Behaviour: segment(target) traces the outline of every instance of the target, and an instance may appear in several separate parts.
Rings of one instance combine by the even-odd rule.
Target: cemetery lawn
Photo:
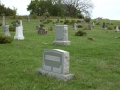
[[[24,40],[13,40],[12,43],[6,44],[0,44],[0,90],[119,90],[120,88],[120,38],[114,38],[120,36],[120,32],[115,32],[115,30],[108,30],[107,34],[106,31],[101,29],[102,23],[104,21],[101,21],[101,25],[95,25],[95,27],[91,30],[87,30],[87,35],[83,36],[75,36],[75,31],[73,31],[73,25],[69,25],[68,33],[69,33],[68,37],[71,42],[71,46],[57,46],[53,45],[53,41],[55,40],[55,29],[53,25],[52,24],[52,22],[48,24],[44,24],[46,29],[50,28],[50,26],[53,26],[53,31],[48,31],[48,35],[42,35],[38,34],[36,29],[35,28],[37,24],[37,19],[33,19],[28,22],[27,23],[25,19],[23,19],[23,24],[24,32],[23,34],[25,38]],[[75,75],[73,79],[67,82],[55,79],[54,77],[47,77],[40,74],[39,76],[36,72],[36,68],[41,68],[42,56],[44,48],[45,49],[61,49],[69,52],[70,54],[70,73]],[[116,25],[119,25],[120,21],[113,21],[111,22],[115,25],[110,25],[113,27]],[[2,26],[0,29],[0,35],[4,35],[4,33],[2,30]],[[11,35],[14,39],[15,32],[11,32]],[[9,24],[15,20],[6,20]],[[93,37],[93,41],[86,39],[89,37]]]

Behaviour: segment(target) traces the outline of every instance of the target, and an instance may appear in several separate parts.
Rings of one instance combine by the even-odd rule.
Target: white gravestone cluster
[[[56,25],[55,38],[54,42],[52,43],[55,45],[65,45],[63,46],[67,45],[70,45],[70,41],[68,41],[68,26],[66,25]]]
[[[42,68],[38,68],[37,70],[38,72],[44,74],[42,75],[47,75],[56,77],[58,79],[65,81],[67,81],[73,78],[74,74],[70,74],[69,71],[69,52],[63,50],[57,49],[52,49],[48,50],[44,50],[43,55],[42,64]]]
[[[20,26],[16,27],[16,32],[14,38],[14,39],[23,40],[24,39],[23,32],[22,20],[20,20]]]

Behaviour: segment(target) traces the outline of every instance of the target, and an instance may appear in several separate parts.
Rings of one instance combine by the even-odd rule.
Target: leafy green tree
[[[0,4],[0,15],[3,16],[3,15],[6,16],[12,16],[14,14],[14,10],[13,10],[8,7],[6,7],[2,4]]]

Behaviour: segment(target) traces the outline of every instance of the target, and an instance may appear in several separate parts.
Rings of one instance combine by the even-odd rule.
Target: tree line
[[[3,16],[13,16],[15,11],[9,8],[10,7],[5,7],[4,4],[0,4],[0,15]]]
[[[90,1],[92,0],[32,0],[28,6],[27,9],[27,11],[30,11],[30,14],[36,14],[38,16],[42,16],[46,14],[47,15],[54,16],[58,16],[65,17],[63,16],[77,17],[81,18],[85,16],[90,16],[90,11],[92,10],[93,6],[92,2]]]

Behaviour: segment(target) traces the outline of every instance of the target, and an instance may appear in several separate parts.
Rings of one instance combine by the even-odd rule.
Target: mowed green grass
[[[37,19],[33,19],[29,22],[27,22],[23,18],[22,22],[23,21],[24,32],[23,34],[25,38],[24,40],[14,40],[12,43],[8,44],[0,44],[0,90],[120,90],[120,38],[114,38],[120,36],[120,32],[115,32],[115,30],[109,30],[107,34],[106,31],[101,29],[102,23],[104,21],[101,21],[101,25],[97,25],[92,29],[94,30],[87,30],[87,35],[85,36],[75,36],[75,31],[73,31],[72,25],[69,25],[68,31],[69,35],[68,39],[72,42],[70,46],[59,46],[53,45],[53,41],[55,40],[54,25],[53,27],[53,31],[48,31],[48,35],[39,35],[35,29],[35,28],[37,24]],[[75,75],[73,79],[67,82],[62,81],[49,76],[39,75],[36,73],[36,69],[42,67],[42,60],[43,50],[46,49],[61,49],[69,52],[70,54],[70,73],[71,73]],[[119,25],[120,21],[112,21],[114,27],[115,25]],[[53,24],[51,23],[49,24],[45,24],[45,28],[47,29]],[[0,29],[0,35],[4,35],[4,33],[2,30],[2,26]],[[87,39],[89,37],[93,37],[95,41],[91,41]],[[15,32],[11,32],[11,35],[14,39]],[[9,24],[15,20],[6,20]]]

